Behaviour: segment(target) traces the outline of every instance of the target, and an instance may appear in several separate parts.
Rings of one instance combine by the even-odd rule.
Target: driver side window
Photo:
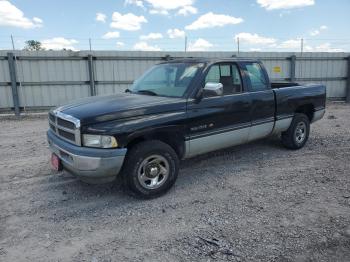
[[[242,84],[241,79],[238,68],[235,64],[230,64],[224,63],[226,64],[218,64],[212,65],[207,74],[205,80],[205,84],[208,83],[221,83],[223,86],[223,95],[229,95],[242,92]]]
[[[206,77],[205,80],[205,84],[209,82],[215,83],[219,83],[220,81],[220,72],[219,65],[213,65],[208,72]]]

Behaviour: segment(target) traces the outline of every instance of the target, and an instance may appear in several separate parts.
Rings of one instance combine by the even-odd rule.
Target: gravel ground
[[[66,173],[55,173],[50,170],[48,149],[45,134],[47,123],[45,118],[25,118],[20,121],[0,118],[0,261],[215,261],[349,261],[350,257],[350,106],[340,103],[329,103],[325,118],[313,125],[309,141],[303,149],[296,151],[285,150],[276,138],[269,139],[204,155],[181,163],[180,174],[174,188],[164,196],[156,199],[144,201],[134,199],[124,194],[119,183],[92,186],[83,183]]]

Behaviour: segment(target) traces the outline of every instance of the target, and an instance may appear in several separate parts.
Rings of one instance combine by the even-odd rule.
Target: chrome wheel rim
[[[140,165],[138,169],[138,179],[143,188],[150,189],[156,189],[163,185],[167,179],[169,175],[169,163],[167,159],[160,155],[151,155],[143,160]]]
[[[301,123],[298,123],[294,133],[295,141],[299,144],[300,144],[305,140],[306,134],[306,124],[303,122],[299,122]]]

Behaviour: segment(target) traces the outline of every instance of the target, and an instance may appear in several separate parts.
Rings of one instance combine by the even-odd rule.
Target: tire
[[[151,140],[147,141],[141,142],[131,148],[126,158],[123,169],[123,177],[125,189],[134,196],[146,199],[157,197],[166,193],[173,185],[177,179],[179,167],[179,159],[174,149],[167,144],[158,140]]]
[[[282,143],[286,148],[295,150],[303,147],[307,141],[309,136],[310,128],[310,122],[308,117],[304,114],[300,113],[296,113],[294,116],[290,126],[287,131],[283,132],[281,136],[282,142]]]

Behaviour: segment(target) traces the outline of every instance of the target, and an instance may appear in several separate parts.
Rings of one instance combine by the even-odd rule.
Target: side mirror
[[[209,82],[207,83],[206,83],[203,89],[203,96],[205,97],[218,96],[222,96],[223,94],[223,85],[220,83],[215,83]]]

